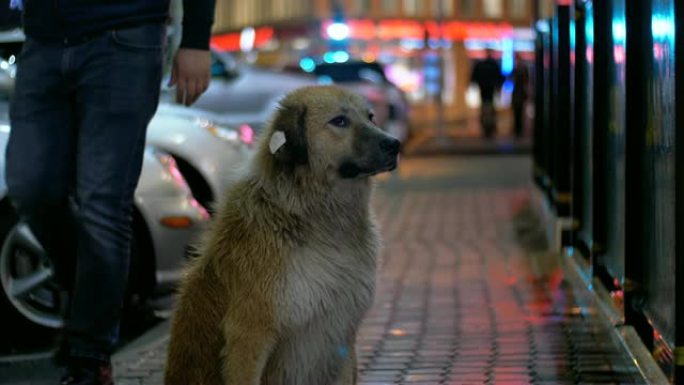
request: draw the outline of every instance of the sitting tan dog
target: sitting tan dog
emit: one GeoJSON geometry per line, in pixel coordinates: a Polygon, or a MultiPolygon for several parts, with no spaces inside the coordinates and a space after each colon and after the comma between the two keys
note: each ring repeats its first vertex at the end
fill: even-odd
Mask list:
{"type": "Polygon", "coordinates": [[[379,237],[370,211],[371,175],[396,168],[400,143],[375,125],[372,114],[361,97],[339,88],[327,86],[299,89],[286,96],[269,127],[265,131],[249,170],[230,190],[206,234],[199,257],[192,264],[182,285],[179,306],[173,322],[165,376],[166,385],[331,385],[356,383],[355,338],[360,322],[373,300],[379,237]]]}

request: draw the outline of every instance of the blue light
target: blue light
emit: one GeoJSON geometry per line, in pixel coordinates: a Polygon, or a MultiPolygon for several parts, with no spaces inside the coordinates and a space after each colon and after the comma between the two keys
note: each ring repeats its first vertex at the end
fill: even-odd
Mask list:
{"type": "Polygon", "coordinates": [[[586,6],[587,10],[586,15],[587,15],[585,27],[585,32],[587,43],[593,46],[594,38],[594,21],[592,7],[592,3],[587,1],[586,6]]]}
{"type": "Polygon", "coordinates": [[[440,75],[440,69],[436,67],[431,66],[424,68],[424,75],[426,79],[438,79],[440,75]]]}
{"type": "Polygon", "coordinates": [[[323,55],[323,59],[326,63],[331,64],[335,62],[334,53],[332,52],[327,52],[323,55]]]}
{"type": "Polygon", "coordinates": [[[502,91],[507,94],[509,94],[513,92],[514,86],[514,84],[510,79],[505,81],[502,87],[502,91]]]}
{"type": "Polygon", "coordinates": [[[312,72],[315,68],[316,67],[315,63],[313,59],[308,57],[305,57],[300,60],[299,64],[303,71],[308,72],[312,72]]]}
{"type": "Polygon", "coordinates": [[[675,29],[674,20],[666,15],[661,15],[655,14],[652,16],[651,23],[652,35],[655,40],[662,41],[673,40],[675,35],[675,29]]]}
{"type": "Polygon", "coordinates": [[[576,23],[574,19],[570,19],[570,45],[574,51],[577,44],[576,33],[576,23]]]}
{"type": "Polygon", "coordinates": [[[574,255],[574,251],[575,251],[574,247],[571,246],[567,248],[567,252],[568,256],[572,256],[574,255]]]}
{"type": "Polygon", "coordinates": [[[333,79],[330,76],[324,75],[319,77],[318,78],[317,80],[319,84],[324,85],[329,85],[334,83],[333,79]]]}
{"type": "Polygon", "coordinates": [[[428,94],[432,95],[436,95],[439,91],[439,85],[433,82],[428,82],[425,84],[425,88],[428,94]]]}
{"type": "Polygon", "coordinates": [[[502,57],[501,70],[504,75],[509,75],[513,71],[514,65],[514,58],[513,41],[510,39],[503,39],[502,44],[502,57]]]}
{"type": "Polygon", "coordinates": [[[337,51],[333,53],[333,58],[334,62],[341,63],[347,62],[349,60],[350,56],[347,52],[343,51],[337,51]]]}
{"type": "Polygon", "coordinates": [[[327,33],[329,37],[333,40],[340,41],[346,39],[349,35],[349,27],[344,23],[338,22],[334,22],[327,27],[327,33]]]}
{"type": "Polygon", "coordinates": [[[548,21],[544,20],[538,20],[536,23],[536,28],[538,32],[543,33],[549,33],[550,31],[550,27],[548,21]]]}
{"type": "Polygon", "coordinates": [[[626,28],[625,21],[623,20],[618,19],[613,21],[612,28],[612,35],[615,43],[624,43],[626,39],[626,28]]]}

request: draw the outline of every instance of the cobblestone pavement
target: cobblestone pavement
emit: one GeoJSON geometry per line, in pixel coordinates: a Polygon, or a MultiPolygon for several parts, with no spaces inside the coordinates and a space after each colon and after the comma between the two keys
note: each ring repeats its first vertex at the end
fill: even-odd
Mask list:
{"type": "MultiPolygon", "coordinates": [[[[404,162],[398,174],[383,181],[376,197],[375,206],[386,244],[379,276],[376,301],[361,328],[358,341],[360,383],[366,385],[403,384],[643,384],[637,369],[611,340],[593,310],[578,306],[571,288],[564,278],[561,264],[548,254],[527,252],[519,245],[515,224],[523,213],[530,198],[528,179],[529,163],[525,157],[491,157],[487,158],[437,158],[404,162]]],[[[162,337],[138,351],[118,359],[116,372],[120,384],[160,384],[167,337],[162,337]]]]}

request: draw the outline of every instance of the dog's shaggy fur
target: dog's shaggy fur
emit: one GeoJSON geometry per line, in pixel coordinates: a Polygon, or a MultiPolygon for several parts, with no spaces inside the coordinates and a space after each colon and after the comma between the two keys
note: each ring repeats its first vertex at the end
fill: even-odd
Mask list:
{"type": "Polygon", "coordinates": [[[249,171],[229,191],[207,232],[198,258],[192,262],[181,288],[179,305],[172,326],[165,380],[166,385],[327,385],[356,383],[355,340],[358,325],[372,302],[379,238],[369,207],[371,188],[369,175],[395,168],[399,143],[375,126],[364,101],[358,96],[334,87],[311,87],[298,90],[285,97],[271,124],[264,132],[249,171]],[[286,141],[276,152],[268,147],[275,131],[283,131],[286,141]]]}

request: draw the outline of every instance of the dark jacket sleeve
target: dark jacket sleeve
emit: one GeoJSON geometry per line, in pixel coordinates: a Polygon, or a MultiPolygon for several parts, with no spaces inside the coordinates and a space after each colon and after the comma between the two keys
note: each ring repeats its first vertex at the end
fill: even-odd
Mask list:
{"type": "Polygon", "coordinates": [[[214,18],[215,0],[183,0],[183,30],[181,44],[181,48],[209,49],[209,41],[214,18]]]}

